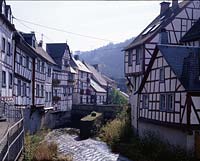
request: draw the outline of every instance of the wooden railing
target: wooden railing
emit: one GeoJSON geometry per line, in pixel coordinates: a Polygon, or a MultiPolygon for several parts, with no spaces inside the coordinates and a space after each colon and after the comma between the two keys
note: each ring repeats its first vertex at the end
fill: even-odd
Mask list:
{"type": "Polygon", "coordinates": [[[22,152],[22,151],[24,147],[24,133],[23,118],[21,119],[8,129],[6,133],[0,141],[0,160],[3,161],[16,161],[19,157],[22,152]]]}

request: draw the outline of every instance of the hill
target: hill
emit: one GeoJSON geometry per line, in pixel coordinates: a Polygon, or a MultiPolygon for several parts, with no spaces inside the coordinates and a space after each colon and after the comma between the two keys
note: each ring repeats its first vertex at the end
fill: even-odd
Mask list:
{"type": "MultiPolygon", "coordinates": [[[[124,54],[121,50],[130,43],[133,39],[130,39],[123,42],[115,44],[111,43],[108,44],[108,45],[98,48],[94,50],[83,52],[80,51],[78,55],[79,55],[80,59],[92,65],[95,64],[99,64],[99,70],[104,74],[116,80],[117,79],[125,78],[124,77],[124,54]]],[[[77,52],[76,53],[77,55],[77,52]]]]}

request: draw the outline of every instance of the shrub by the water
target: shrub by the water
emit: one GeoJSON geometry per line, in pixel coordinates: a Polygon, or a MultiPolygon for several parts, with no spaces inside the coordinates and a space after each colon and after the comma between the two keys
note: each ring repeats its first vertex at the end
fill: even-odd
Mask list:
{"type": "Polygon", "coordinates": [[[158,134],[153,133],[149,131],[145,132],[144,137],[140,138],[132,132],[130,121],[130,108],[129,110],[125,110],[120,113],[117,118],[112,121],[108,122],[101,130],[99,136],[103,141],[107,142],[107,143],[111,148],[113,152],[119,153],[124,156],[135,161],[197,161],[191,155],[187,155],[186,151],[185,151],[179,147],[176,147],[162,141],[158,134]]]}

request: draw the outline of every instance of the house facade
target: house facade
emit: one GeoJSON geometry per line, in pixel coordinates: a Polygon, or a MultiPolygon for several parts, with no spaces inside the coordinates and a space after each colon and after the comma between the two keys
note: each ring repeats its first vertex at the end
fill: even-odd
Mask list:
{"type": "Polygon", "coordinates": [[[177,145],[189,151],[196,151],[196,140],[199,136],[199,113],[198,113],[200,101],[199,92],[199,39],[193,36],[197,29],[199,24],[200,10],[200,1],[183,1],[179,3],[175,0],[173,0],[170,8],[170,2],[162,2],[160,15],[149,25],[142,32],[129,46],[125,48],[125,74],[127,78],[131,97],[130,98],[130,102],[132,110],[132,124],[136,132],[142,137],[146,132],[151,131],[160,135],[163,140],[175,145],[177,145]]]}
{"type": "Polygon", "coordinates": [[[91,72],[85,65],[84,63],[80,61],[78,55],[75,55],[75,57],[72,57],[70,64],[71,64],[74,69],[75,69],[77,74],[75,76],[76,81],[73,92],[73,104],[90,104],[91,102],[91,92],[90,88],[91,72]]]}
{"type": "Polygon", "coordinates": [[[2,0],[0,3],[0,48],[0,62],[1,60],[0,67],[0,79],[1,77],[0,86],[0,94],[1,100],[8,101],[9,103],[9,101],[13,102],[13,80],[13,76],[14,52],[14,43],[12,35],[15,30],[14,26],[12,23],[12,14],[10,6],[6,4],[5,0],[2,0]]]}
{"type": "Polygon", "coordinates": [[[68,43],[55,43],[51,44],[47,44],[46,49],[49,54],[56,63],[56,65],[54,65],[53,72],[53,104],[56,110],[63,111],[70,111],[72,107],[72,95],[74,87],[76,71],[71,67],[70,63],[71,55],[69,47],[67,44],[68,43]]]}
{"type": "Polygon", "coordinates": [[[166,140],[173,144],[184,148],[188,150],[195,150],[195,140],[196,134],[199,130],[200,118],[199,108],[200,100],[200,81],[199,77],[200,53],[200,48],[196,47],[192,47],[176,45],[157,45],[157,46],[143,79],[140,87],[138,91],[138,131],[141,137],[146,131],[153,131],[159,134],[163,140],[166,140]]]}
{"type": "Polygon", "coordinates": [[[159,16],[156,17],[135,39],[132,43],[125,48],[125,75],[127,79],[128,83],[127,84],[129,88],[130,92],[130,101],[132,112],[132,124],[136,131],[138,128],[138,95],[136,92],[140,86],[143,78],[156,47],[157,44],[169,44],[173,45],[178,44],[182,44],[181,39],[190,29],[198,20],[200,16],[200,10],[199,1],[183,1],[178,4],[178,0],[173,0],[170,7],[170,2],[162,2],[159,16]]]}
{"type": "Polygon", "coordinates": [[[91,75],[91,83],[90,81],[91,89],[90,87],[91,93],[91,103],[98,104],[106,104],[107,102],[107,98],[109,90],[109,88],[111,88],[110,84],[104,79],[103,75],[99,72],[98,68],[98,64],[93,65],[93,66],[88,64],[84,62],[84,65],[90,70],[92,74],[91,75]]]}
{"type": "Polygon", "coordinates": [[[32,87],[33,69],[33,60],[35,59],[36,55],[36,54],[32,48],[27,44],[23,38],[23,37],[19,32],[15,32],[14,38],[15,42],[14,59],[14,80],[13,95],[15,102],[15,106],[19,108],[30,108],[32,105],[32,87]]]}

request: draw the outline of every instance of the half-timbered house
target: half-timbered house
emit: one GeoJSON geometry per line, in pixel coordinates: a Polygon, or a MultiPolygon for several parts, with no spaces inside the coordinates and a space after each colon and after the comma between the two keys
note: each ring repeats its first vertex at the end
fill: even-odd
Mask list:
{"type": "Polygon", "coordinates": [[[51,44],[47,44],[46,47],[48,49],[46,49],[49,54],[54,60],[56,63],[56,64],[53,69],[53,101],[55,109],[61,111],[70,111],[72,107],[72,95],[75,82],[75,76],[76,72],[70,65],[71,54],[70,51],[69,47],[67,43],[55,43],[51,44]]]}
{"type": "Polygon", "coordinates": [[[107,91],[103,88],[98,83],[92,79],[90,79],[90,83],[91,87],[89,88],[90,90],[91,99],[90,102],[92,104],[105,104],[107,99],[107,91]]]}
{"type": "Polygon", "coordinates": [[[50,56],[46,53],[42,47],[41,41],[39,44],[38,44],[36,40],[35,33],[33,32],[31,33],[22,33],[23,36],[26,42],[30,45],[37,55],[33,61],[33,67],[32,72],[33,70],[32,83],[32,106],[35,107],[48,108],[52,108],[52,68],[55,63],[50,56]]]}
{"type": "Polygon", "coordinates": [[[182,44],[180,41],[181,39],[197,21],[200,16],[200,1],[191,0],[189,1],[183,1],[178,4],[178,0],[172,0],[172,4],[170,7],[170,2],[162,2],[161,5],[160,13],[141,33],[135,38],[131,44],[124,48],[125,54],[125,75],[128,81],[127,85],[128,85],[130,92],[130,100],[132,111],[132,123],[133,127],[137,128],[137,94],[134,95],[135,91],[137,91],[140,85],[144,75],[152,56],[155,49],[156,44],[160,43],[163,44],[182,44]]]}
{"type": "Polygon", "coordinates": [[[141,136],[143,135],[145,131],[153,131],[158,134],[165,140],[173,144],[178,145],[188,150],[195,150],[195,142],[196,132],[200,130],[200,86],[200,48],[196,47],[192,47],[176,45],[158,45],[154,51],[153,55],[138,91],[138,107],[137,111],[138,115],[137,119],[138,119],[137,127],[138,131],[141,136]]]}
{"type": "Polygon", "coordinates": [[[35,51],[31,48],[29,44],[24,40],[22,35],[18,32],[15,32],[14,37],[15,42],[14,59],[14,82],[13,95],[15,102],[15,106],[19,108],[30,108],[32,104],[32,89],[33,67],[33,60],[35,59],[36,55],[35,51]]]}
{"type": "Polygon", "coordinates": [[[72,57],[70,63],[72,66],[76,71],[76,73],[77,73],[75,77],[76,81],[73,92],[73,104],[90,104],[91,102],[91,92],[90,88],[91,72],[84,64],[84,63],[80,61],[78,55],[75,55],[75,57],[72,57]]]}
{"type": "Polygon", "coordinates": [[[1,0],[0,3],[0,63],[1,61],[0,66],[0,95],[1,99],[5,100],[6,101],[13,101],[13,94],[12,90],[13,86],[13,60],[14,46],[14,42],[12,39],[12,35],[15,30],[14,26],[12,23],[12,14],[10,6],[6,4],[5,0],[1,0]]]}

